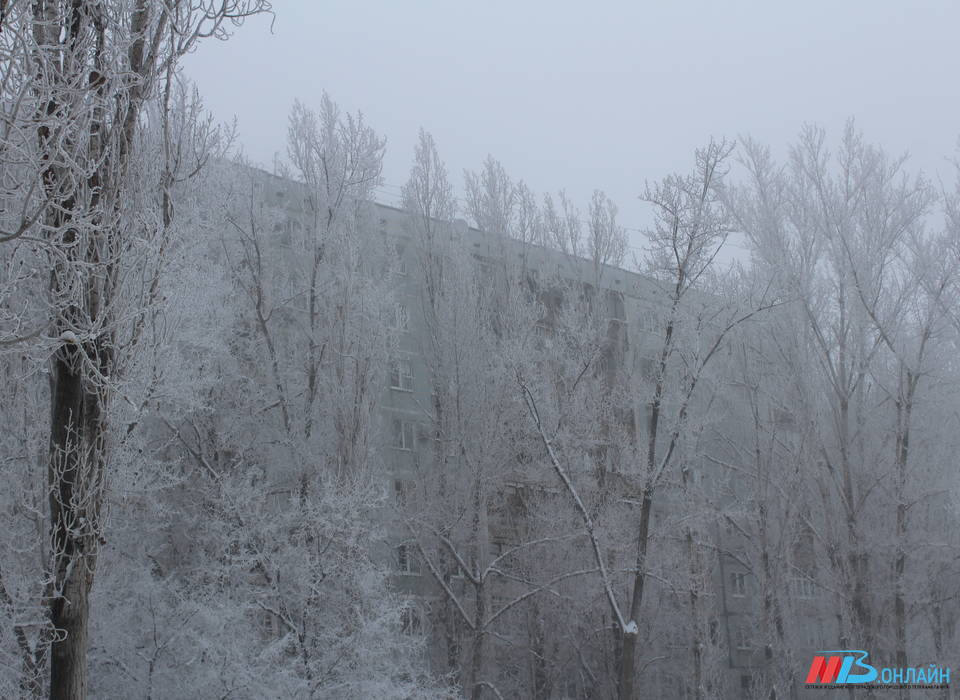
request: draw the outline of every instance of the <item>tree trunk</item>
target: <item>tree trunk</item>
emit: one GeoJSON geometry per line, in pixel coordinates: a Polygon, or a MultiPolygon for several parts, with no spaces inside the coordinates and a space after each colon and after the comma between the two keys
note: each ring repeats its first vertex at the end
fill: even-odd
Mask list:
{"type": "MultiPolygon", "coordinates": [[[[915,377],[910,370],[901,368],[901,387],[906,384],[905,396],[897,401],[896,472],[896,529],[895,533],[896,549],[894,575],[895,661],[899,668],[907,668],[907,621],[904,582],[907,553],[906,549],[907,511],[906,494],[907,474],[915,377]]],[[[901,697],[909,699],[911,694],[908,688],[905,692],[901,691],[901,697]]]]}
{"type": "Polygon", "coordinates": [[[485,635],[484,620],[486,614],[485,607],[485,592],[484,587],[482,583],[476,587],[475,603],[476,607],[474,621],[475,627],[472,657],[472,670],[471,675],[472,689],[471,696],[472,700],[480,700],[483,693],[483,685],[484,639],[485,635]]]}
{"type": "Polygon", "coordinates": [[[85,454],[88,444],[87,427],[96,422],[97,415],[83,415],[86,411],[96,413],[96,400],[84,401],[81,375],[75,365],[79,348],[69,344],[61,347],[54,361],[54,385],[52,393],[50,463],[48,471],[54,594],[50,598],[50,619],[55,631],[50,653],[50,700],[84,700],[86,696],[86,654],[90,588],[93,581],[96,542],[93,534],[99,503],[99,493],[97,487],[100,458],[94,449],[85,454]]]}
{"type": "Polygon", "coordinates": [[[532,695],[535,700],[548,700],[550,693],[546,653],[546,645],[543,614],[539,606],[534,599],[531,608],[530,620],[532,629],[533,637],[531,641],[532,659],[532,695]]]}
{"type": "Polygon", "coordinates": [[[647,454],[646,458],[647,480],[643,495],[638,526],[638,547],[628,623],[633,623],[634,629],[623,633],[619,700],[633,700],[636,646],[638,634],[637,623],[642,602],[645,582],[645,564],[649,542],[649,528],[652,506],[656,462],[658,429],[663,396],[667,362],[672,346],[675,321],[683,278],[682,273],[677,283],[665,331],[664,340],[660,353],[659,364],[648,426],[647,454]]]}
{"type": "Polygon", "coordinates": [[[689,599],[692,635],[691,644],[691,652],[693,661],[692,696],[693,700],[701,700],[705,699],[703,651],[705,647],[702,631],[700,608],[700,593],[701,569],[693,529],[687,526],[685,536],[689,560],[690,586],[689,599]]]}
{"type": "Polygon", "coordinates": [[[46,664],[45,647],[46,640],[42,638],[38,641],[35,649],[31,649],[23,628],[16,627],[15,631],[22,653],[21,674],[19,686],[21,700],[41,700],[43,693],[43,676],[46,664]]]}
{"type": "Polygon", "coordinates": [[[51,620],[57,631],[57,635],[52,645],[50,655],[50,700],[86,700],[86,657],[88,634],[89,593],[92,582],[92,571],[89,576],[84,570],[86,566],[81,560],[64,587],[62,596],[55,598],[51,605],[51,620]]]}
{"type": "MultiPolygon", "coordinates": [[[[638,550],[629,618],[628,622],[636,623],[642,602],[645,579],[645,562],[648,548],[650,515],[652,507],[652,490],[648,487],[644,492],[641,508],[638,537],[638,550]]],[[[623,632],[621,656],[621,671],[619,689],[619,700],[633,700],[634,696],[636,646],[638,635],[638,629],[623,632]]]]}

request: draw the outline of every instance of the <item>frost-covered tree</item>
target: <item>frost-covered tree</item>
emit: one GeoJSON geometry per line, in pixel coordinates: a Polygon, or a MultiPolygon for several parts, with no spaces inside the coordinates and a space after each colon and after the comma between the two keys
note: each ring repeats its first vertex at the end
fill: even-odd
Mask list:
{"type": "Polygon", "coordinates": [[[867,144],[851,122],[833,153],[823,130],[809,125],[802,131],[785,165],[777,165],[766,148],[748,142],[744,156],[749,186],[736,201],[739,222],[752,244],[757,266],[769,271],[792,304],[793,325],[781,331],[802,353],[792,359],[799,422],[813,427],[803,463],[813,507],[803,520],[823,559],[820,584],[832,592],[841,641],[857,639],[897,667],[914,663],[907,649],[931,648],[933,633],[923,625],[910,623],[909,609],[920,610],[943,597],[920,582],[936,580],[943,572],[942,546],[947,536],[930,519],[935,511],[950,521],[942,446],[952,443],[952,431],[942,419],[952,411],[953,366],[945,354],[952,341],[948,316],[956,291],[956,258],[942,255],[955,245],[956,229],[951,225],[949,197],[946,201],[946,228],[939,229],[934,216],[939,197],[924,177],[910,173],[905,158],[893,158],[881,148],[867,144]]]}
{"type": "Polygon", "coordinates": [[[378,513],[383,500],[377,409],[394,335],[391,269],[370,217],[370,197],[379,177],[384,144],[359,116],[344,115],[325,94],[318,114],[297,102],[291,114],[289,136],[292,183],[246,168],[235,183],[223,233],[223,256],[239,298],[230,308],[236,333],[229,346],[241,372],[228,380],[247,389],[235,408],[242,430],[218,435],[190,435],[189,425],[170,425],[198,457],[219,449],[234,455],[226,470],[215,469],[208,487],[211,517],[218,530],[203,547],[214,550],[228,584],[225,594],[234,612],[244,611],[246,659],[255,658],[262,678],[242,691],[254,698],[270,686],[277,697],[428,697],[433,691],[419,651],[401,631],[406,602],[387,588],[378,513]]]}
{"type": "Polygon", "coordinates": [[[66,3],[62,2],[4,2],[1,45],[3,80],[2,187],[4,262],[20,261],[46,289],[27,306],[22,301],[36,293],[36,285],[19,271],[4,281],[2,304],[15,312],[4,316],[3,343],[33,357],[37,365],[49,364],[49,464],[36,477],[46,480],[43,512],[49,527],[40,558],[47,625],[32,624],[32,653],[22,690],[37,696],[42,690],[42,667],[49,669],[50,698],[84,698],[87,686],[86,665],[90,598],[104,536],[105,497],[114,469],[112,453],[123,434],[118,421],[118,397],[129,399],[123,377],[136,358],[144,316],[158,293],[151,280],[162,253],[171,215],[164,197],[170,173],[159,173],[151,164],[172,162],[164,149],[174,143],[165,105],[151,116],[147,107],[161,95],[180,58],[206,37],[228,38],[231,29],[252,15],[269,10],[269,3],[258,0],[204,3],[138,1],[133,2],[66,3]]]}
{"type": "Polygon", "coordinates": [[[496,437],[501,429],[498,407],[499,387],[495,355],[486,355],[492,366],[480,360],[481,349],[495,339],[490,324],[493,319],[478,288],[474,262],[451,239],[452,229],[448,223],[433,220],[437,213],[451,206],[444,171],[432,144],[425,135],[420,142],[411,176],[404,189],[404,202],[411,214],[411,242],[415,250],[416,265],[426,283],[419,303],[426,341],[421,349],[431,386],[432,404],[429,410],[432,451],[418,466],[417,484],[410,492],[408,504],[423,504],[405,516],[423,566],[433,578],[442,595],[437,622],[448,647],[446,667],[459,676],[470,697],[479,697],[487,685],[496,688],[491,660],[488,624],[491,599],[488,506],[497,471],[499,448],[505,445],[496,437]],[[428,173],[434,173],[433,197],[425,197],[428,173]]]}
{"type": "MultiPolygon", "coordinates": [[[[539,388],[524,376],[519,384],[547,460],[575,507],[590,542],[589,555],[595,564],[606,607],[615,625],[618,642],[616,670],[619,697],[633,699],[638,672],[636,664],[639,634],[657,624],[657,615],[643,616],[644,595],[656,558],[651,558],[651,523],[658,496],[679,480],[681,491],[689,494],[693,468],[699,468],[697,436],[709,414],[711,371],[730,332],[770,303],[742,296],[732,285],[721,286],[721,277],[713,271],[713,262],[732,225],[720,195],[731,145],[714,142],[696,153],[696,170],[691,175],[675,175],[647,188],[645,198],[654,206],[658,223],[650,236],[649,277],[644,283],[657,290],[651,310],[651,337],[634,350],[640,362],[636,368],[610,362],[609,335],[594,331],[594,342],[581,347],[570,359],[555,390],[541,380],[539,388]],[[611,421],[584,411],[590,391],[609,392],[603,385],[583,381],[592,372],[619,372],[614,384],[626,386],[630,400],[622,400],[620,417],[632,415],[636,404],[645,409],[645,415],[634,417],[635,436],[623,432],[618,439],[627,457],[639,463],[633,474],[635,494],[629,498],[630,510],[617,509],[615,517],[591,504],[590,486],[574,469],[581,459],[596,460],[602,451],[589,452],[575,425],[590,426],[600,434],[611,421]],[[631,542],[624,595],[613,552],[608,554],[614,532],[631,542]],[[625,532],[602,522],[609,516],[616,523],[630,522],[625,532]]],[[[692,580],[701,576],[693,521],[687,518],[678,527],[687,541],[686,558],[692,580]]],[[[703,641],[692,640],[695,677],[693,691],[704,694],[702,676],[696,653],[703,641]]],[[[552,216],[567,231],[577,229],[575,213],[552,216]]],[[[696,608],[705,583],[689,588],[688,602],[696,608]]]]}
{"type": "MultiPolygon", "coordinates": [[[[441,212],[454,210],[448,182],[431,137],[422,133],[410,179],[404,189],[409,241],[423,286],[419,291],[420,346],[415,349],[424,362],[431,405],[421,407],[427,417],[430,450],[416,459],[416,480],[404,494],[405,504],[399,511],[440,602],[434,616],[438,642],[446,646],[445,666],[460,677],[466,693],[473,698],[516,695],[544,697],[554,673],[544,653],[554,637],[544,629],[541,598],[556,594],[557,587],[584,572],[567,570],[554,556],[554,566],[543,566],[557,545],[571,536],[523,517],[538,499],[536,488],[528,492],[525,485],[536,478],[526,455],[530,439],[515,392],[515,366],[534,356],[542,307],[524,253],[540,223],[529,191],[521,187],[521,216],[504,215],[503,187],[488,187],[474,193],[476,212],[496,212],[527,233],[518,236],[521,261],[515,264],[513,256],[471,255],[457,228],[442,220],[441,212]]],[[[488,160],[485,181],[503,184],[508,178],[488,160]]],[[[506,250],[504,234],[489,237],[492,250],[506,250]]]]}

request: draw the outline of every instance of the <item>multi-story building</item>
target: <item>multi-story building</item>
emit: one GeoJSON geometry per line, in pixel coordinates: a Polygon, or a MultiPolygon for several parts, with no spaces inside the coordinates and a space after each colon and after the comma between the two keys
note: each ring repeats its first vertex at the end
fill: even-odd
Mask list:
{"type": "MultiPolygon", "coordinates": [[[[539,300],[545,308],[544,332],[550,333],[550,316],[564,304],[563,295],[580,292],[601,299],[608,340],[602,364],[605,375],[597,384],[612,392],[625,373],[641,380],[637,385],[648,390],[628,397],[625,405],[621,391],[617,419],[635,445],[645,438],[646,423],[649,419],[650,384],[641,379],[653,377],[661,342],[667,298],[663,288],[653,279],[618,268],[594,265],[593,261],[573,257],[555,249],[523,243],[496,233],[481,231],[459,220],[450,227],[453,244],[472,257],[483,278],[492,278],[501,266],[515,262],[539,288],[539,300]]],[[[385,235],[393,241],[403,279],[397,317],[407,330],[382,402],[391,472],[392,490],[402,494],[407,480],[413,480],[413,462],[427,457],[429,439],[421,439],[424,417],[423,407],[431,405],[429,372],[421,353],[425,330],[420,324],[420,315],[412,312],[420,302],[422,291],[406,211],[378,204],[376,217],[385,235]]],[[[750,573],[737,563],[735,532],[715,527],[703,533],[730,548],[731,556],[718,556],[709,572],[711,605],[708,638],[726,650],[724,677],[713,681],[728,689],[731,698],[750,688],[766,662],[752,635],[759,599],[750,573]]],[[[523,494],[532,491],[553,491],[556,498],[565,499],[559,484],[549,476],[532,478],[521,469],[513,469],[499,486],[503,499],[491,508],[488,528],[495,556],[517,541],[515,520],[523,510],[523,494]]],[[[425,613],[446,595],[432,579],[409,540],[396,545],[397,586],[422,596],[422,607],[414,628],[427,631],[430,615],[425,613]]],[[[639,467],[624,450],[609,449],[593,455],[604,463],[599,469],[625,503],[638,498],[641,490],[639,467]]],[[[664,655],[663,670],[648,674],[653,684],[660,683],[662,696],[684,692],[684,671],[690,643],[680,635],[663,643],[652,656],[664,655]]],[[[689,471],[695,487],[702,487],[705,480],[719,481],[717,464],[701,458],[689,471]]],[[[667,486],[657,513],[667,512],[686,491],[667,486]]],[[[815,596],[811,581],[798,580],[803,599],[815,596]]],[[[578,693],[576,681],[565,686],[571,695],[578,693]]],[[[630,519],[632,505],[623,509],[623,518],[630,519]]],[[[464,578],[454,581],[462,592],[464,578]]]]}
{"type": "MultiPolygon", "coordinates": [[[[689,667],[698,644],[711,647],[704,684],[718,697],[749,697],[772,668],[770,644],[756,634],[766,601],[746,552],[750,533],[723,516],[731,490],[728,464],[738,458],[718,439],[699,446],[697,458],[685,460],[683,478],[669,478],[662,487],[653,514],[654,529],[677,527],[675,536],[657,531],[658,549],[647,596],[649,606],[663,613],[646,634],[642,672],[646,688],[657,697],[683,697],[690,689],[689,667]],[[681,532],[694,533],[703,549],[698,571],[689,572],[681,532]],[[678,525],[674,512],[696,521],[696,526],[678,525]],[[698,579],[687,587],[680,583],[691,577],[698,579]]],[[[657,366],[668,296],[655,279],[468,226],[457,220],[445,228],[450,246],[475,265],[479,278],[493,281],[506,265],[521,268],[520,280],[544,310],[535,330],[549,339],[553,319],[572,296],[587,299],[602,321],[605,335],[596,382],[599,391],[617,395],[616,407],[605,415],[621,441],[607,450],[601,434],[585,468],[598,472],[597,488],[613,494],[624,540],[613,545],[608,558],[613,570],[629,570],[634,549],[631,526],[643,485],[638,457],[644,450],[650,412],[650,380],[657,366]],[[624,390],[625,377],[636,391],[624,390]]],[[[392,537],[382,553],[394,569],[393,585],[418,600],[404,616],[405,632],[429,635],[439,670],[445,671],[458,664],[470,644],[462,628],[453,632],[437,628],[439,612],[454,594],[464,599],[457,604],[469,607],[470,581],[457,564],[437,582],[437,569],[421,559],[422,545],[395,513],[431,504],[409,502],[413,483],[422,476],[433,455],[434,386],[425,352],[430,340],[422,312],[424,279],[407,212],[377,203],[365,216],[382,252],[392,258],[394,306],[386,321],[397,332],[385,384],[378,400],[384,487],[397,508],[383,515],[392,537]]],[[[616,634],[609,630],[578,646],[578,640],[537,639],[553,649],[535,649],[533,655],[557,660],[576,650],[569,668],[554,669],[551,684],[519,680],[525,673],[513,667],[528,665],[528,677],[545,673],[543,663],[517,661],[510,630],[489,629],[497,663],[513,670],[511,691],[536,697],[591,697],[591,667],[606,664],[608,678],[615,678],[616,634]]],[[[518,463],[498,471],[499,482],[484,485],[492,494],[483,518],[487,564],[519,544],[529,502],[564,504],[568,496],[549,470],[524,468],[521,448],[516,450],[518,463]]],[[[270,204],[276,218],[273,232],[282,246],[303,225],[303,208],[294,183],[262,174],[260,196],[270,204]]],[[[729,354],[712,366],[714,432],[722,426],[728,439],[737,432],[739,390],[725,379],[729,354]]],[[[829,630],[831,621],[819,614],[813,570],[798,567],[788,575],[809,626],[802,633],[811,649],[825,642],[815,632],[829,630]]],[[[521,592],[506,576],[486,590],[490,605],[503,604],[521,592]]],[[[608,614],[592,582],[579,582],[578,594],[597,598],[587,603],[601,620],[608,614]]],[[[517,615],[548,615],[546,607],[516,607],[517,615]]],[[[683,384],[682,367],[669,371],[666,381],[683,384]]],[[[588,556],[585,547],[566,548],[564,556],[588,556]]],[[[782,417],[784,430],[789,432],[789,416],[782,417]]]]}

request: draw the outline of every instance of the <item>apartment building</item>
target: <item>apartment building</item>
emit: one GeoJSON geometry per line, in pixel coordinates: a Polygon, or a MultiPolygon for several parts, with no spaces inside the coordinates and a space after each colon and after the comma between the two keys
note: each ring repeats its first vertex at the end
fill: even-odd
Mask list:
{"type": "MultiPolygon", "coordinates": [[[[430,339],[422,311],[424,283],[416,240],[406,211],[377,203],[364,212],[366,232],[393,272],[393,304],[385,320],[395,333],[386,379],[377,400],[384,489],[393,504],[382,515],[389,537],[380,554],[394,568],[393,586],[416,600],[404,617],[404,630],[411,635],[428,635],[437,670],[444,672],[463,662],[472,642],[463,624],[441,630],[453,594],[467,616],[475,613],[471,581],[456,561],[444,572],[422,560],[423,544],[404,522],[404,511],[427,506],[410,495],[435,458],[434,391],[426,352],[430,339]]],[[[580,295],[601,310],[606,336],[598,385],[618,394],[618,407],[611,419],[620,435],[628,435],[636,450],[600,449],[590,454],[606,490],[616,495],[625,538],[609,554],[612,570],[631,567],[631,529],[642,488],[637,456],[643,448],[650,414],[648,389],[624,396],[620,383],[626,373],[647,389],[656,369],[666,310],[666,290],[654,279],[471,227],[461,220],[444,227],[450,245],[492,284],[504,267],[517,268],[545,311],[535,330],[549,343],[552,315],[565,305],[564,294],[580,295]]],[[[755,635],[765,602],[756,571],[748,565],[744,550],[749,533],[716,516],[728,494],[737,493],[726,465],[738,457],[718,441],[705,450],[711,458],[699,457],[684,464],[683,476],[666,480],[653,513],[654,528],[669,526],[677,504],[702,498],[705,516],[695,529],[705,552],[697,572],[702,619],[653,624],[645,642],[642,676],[647,689],[657,697],[683,697],[690,688],[689,666],[697,644],[712,647],[710,675],[705,685],[724,697],[749,697],[780,661],[771,658],[769,642],[755,635]]],[[[484,520],[486,562],[508,554],[517,545],[530,502],[564,504],[569,497],[548,469],[532,470],[519,462],[498,472],[499,482],[485,484],[490,494],[484,520]]],[[[550,687],[538,686],[536,676],[547,672],[528,652],[518,655],[508,632],[491,625],[492,655],[503,669],[503,686],[534,697],[590,697],[590,664],[611,664],[618,641],[608,618],[607,627],[568,669],[554,669],[550,687]]],[[[281,248],[309,226],[297,184],[260,172],[258,196],[269,206],[273,234],[281,248]]],[[[800,632],[814,648],[830,638],[831,621],[818,614],[818,590],[811,571],[796,570],[787,574],[810,625],[800,632]]],[[[650,580],[647,598],[665,620],[686,619],[693,584],[683,592],[657,575],[650,580]]],[[[658,533],[657,570],[683,581],[684,542],[658,533]]],[[[735,435],[741,415],[736,387],[714,394],[716,422],[735,435]]],[[[488,605],[502,604],[520,592],[509,581],[491,582],[484,593],[488,605]]],[[[716,386],[724,386],[730,351],[710,369],[716,386]]],[[[540,650],[556,666],[567,649],[540,650]]],[[[522,614],[535,616],[550,610],[527,606],[522,614]]],[[[666,381],[683,381],[675,370],[666,381]]],[[[590,594],[592,582],[577,589],[590,594]]],[[[789,417],[783,417],[784,430],[789,432],[789,417]]],[[[602,600],[590,604],[603,611],[602,600]]]]}

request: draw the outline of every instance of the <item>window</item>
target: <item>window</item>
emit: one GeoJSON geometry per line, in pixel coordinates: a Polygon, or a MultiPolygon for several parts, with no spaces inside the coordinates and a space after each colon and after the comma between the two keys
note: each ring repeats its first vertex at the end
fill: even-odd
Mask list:
{"type": "Polygon", "coordinates": [[[398,546],[396,550],[397,564],[397,568],[400,573],[410,575],[420,575],[421,571],[419,559],[415,547],[407,544],[403,544],[398,546]]]}
{"type": "Polygon", "coordinates": [[[626,318],[623,298],[622,294],[608,289],[605,295],[606,313],[608,320],[614,321],[625,322],[626,318]]]}
{"type": "Polygon", "coordinates": [[[775,407],[771,410],[773,423],[779,428],[789,429],[795,427],[795,416],[790,410],[775,407]]]}
{"type": "Polygon", "coordinates": [[[658,320],[656,314],[652,311],[648,310],[644,310],[640,312],[637,325],[641,330],[652,333],[657,331],[659,326],[658,320]]]}
{"type": "Polygon", "coordinates": [[[273,612],[266,610],[260,610],[258,614],[261,632],[264,639],[275,639],[279,633],[276,617],[273,612]]]}
{"type": "Polygon", "coordinates": [[[419,608],[415,606],[411,606],[404,609],[401,613],[401,629],[403,634],[410,636],[420,635],[422,628],[422,614],[419,608]]]}
{"type": "Polygon", "coordinates": [[[652,428],[653,412],[653,403],[646,403],[644,409],[644,421],[643,426],[645,431],[650,432],[652,428]]]}
{"type": "Polygon", "coordinates": [[[396,330],[406,332],[408,329],[408,314],[406,306],[401,303],[397,303],[394,308],[394,315],[392,321],[393,328],[396,330]]]}
{"type": "Polygon", "coordinates": [[[656,378],[657,366],[655,358],[648,356],[637,355],[636,360],[637,366],[640,376],[647,380],[652,380],[656,378]]]}
{"type": "Polygon", "coordinates": [[[398,275],[402,276],[406,276],[408,273],[406,261],[404,255],[404,247],[398,244],[395,249],[396,259],[396,270],[398,275]]]}
{"type": "Polygon", "coordinates": [[[289,219],[275,221],[273,228],[274,232],[279,234],[279,243],[283,246],[290,246],[292,242],[291,234],[293,230],[293,222],[289,219]]]}
{"type": "Polygon", "coordinates": [[[735,642],[737,650],[749,650],[751,647],[751,642],[748,624],[741,622],[736,626],[736,637],[735,642]]]}
{"type": "Polygon", "coordinates": [[[400,419],[393,419],[393,447],[397,449],[406,450],[410,450],[414,449],[415,441],[415,430],[412,422],[400,419]]]}
{"type": "Polygon", "coordinates": [[[684,470],[684,474],[688,484],[691,486],[700,486],[703,482],[703,473],[701,469],[696,467],[689,467],[684,470]]]}
{"type": "Polygon", "coordinates": [[[815,598],[817,594],[815,581],[805,576],[795,576],[792,581],[792,589],[795,596],[802,599],[810,599],[815,598]]]}
{"type": "Polygon", "coordinates": [[[746,575],[745,573],[734,572],[730,574],[731,588],[732,595],[735,597],[745,597],[747,592],[746,575]]]}
{"type": "Polygon", "coordinates": [[[478,261],[478,280],[481,284],[485,284],[494,278],[495,272],[495,268],[492,262],[479,256],[475,256],[478,261]]]}
{"type": "Polygon", "coordinates": [[[391,362],[390,379],[390,388],[402,391],[413,391],[413,370],[411,360],[397,358],[391,362]]]}
{"type": "Polygon", "coordinates": [[[410,502],[412,489],[412,483],[399,480],[394,480],[394,499],[397,506],[402,508],[407,506],[410,502]]]}

